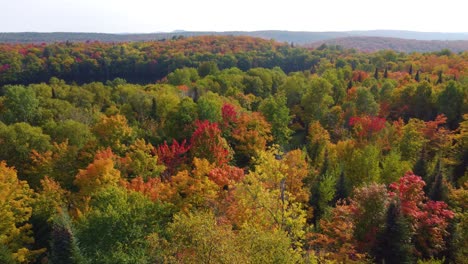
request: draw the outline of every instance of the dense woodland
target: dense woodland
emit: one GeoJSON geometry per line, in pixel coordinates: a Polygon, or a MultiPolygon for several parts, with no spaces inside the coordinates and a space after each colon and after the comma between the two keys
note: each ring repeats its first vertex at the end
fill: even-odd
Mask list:
{"type": "Polygon", "coordinates": [[[325,45],[313,50],[247,37],[196,37],[154,42],[110,43],[0,44],[0,263],[417,263],[468,263],[468,52],[456,54],[449,51],[409,54],[386,51],[363,53],[325,45]]]}

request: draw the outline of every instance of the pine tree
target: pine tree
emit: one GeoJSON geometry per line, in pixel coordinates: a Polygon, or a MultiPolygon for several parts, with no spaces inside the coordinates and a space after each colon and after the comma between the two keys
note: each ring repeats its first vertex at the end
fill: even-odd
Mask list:
{"type": "Polygon", "coordinates": [[[378,72],[378,68],[376,68],[374,74],[374,78],[377,79],[378,79],[379,75],[378,72]]]}
{"type": "Polygon", "coordinates": [[[154,119],[158,118],[157,117],[157,102],[155,98],[153,98],[152,101],[151,109],[151,113],[150,116],[154,119]]]}
{"type": "Polygon", "coordinates": [[[414,174],[419,176],[425,181],[427,181],[427,175],[428,177],[427,168],[427,162],[425,156],[425,151],[426,150],[422,149],[419,159],[418,159],[413,167],[413,170],[414,174]]]}
{"type": "Polygon", "coordinates": [[[375,251],[375,256],[377,260],[377,263],[393,264],[402,263],[412,263],[412,252],[410,227],[406,219],[401,214],[398,202],[394,202],[389,205],[387,213],[386,226],[382,233],[379,235],[378,240],[377,248],[375,251]]]}
{"type": "Polygon", "coordinates": [[[415,76],[415,79],[418,83],[420,80],[420,71],[418,70],[415,76]]]}
{"type": "Polygon", "coordinates": [[[81,254],[78,245],[77,241],[73,233],[69,217],[65,212],[58,214],[54,220],[51,237],[50,252],[50,263],[55,264],[69,263],[72,264],[82,264],[87,263],[81,254]]]}
{"type": "Polygon", "coordinates": [[[384,78],[388,78],[388,70],[386,67],[384,74],[384,78]]]}
{"type": "Polygon", "coordinates": [[[343,171],[341,171],[340,175],[337,182],[336,187],[335,203],[340,200],[342,200],[348,197],[348,195],[346,187],[345,176],[343,171]]]}
{"type": "Polygon", "coordinates": [[[444,182],[442,172],[439,170],[435,177],[434,183],[432,185],[431,192],[430,190],[429,198],[434,201],[448,201],[447,197],[448,189],[444,182]]]}
{"type": "Polygon", "coordinates": [[[408,72],[410,75],[411,77],[413,73],[413,67],[411,63],[409,70],[409,72],[408,72]]]}
{"type": "Polygon", "coordinates": [[[442,71],[439,71],[438,76],[437,84],[441,84],[443,81],[443,76],[442,71]]]}

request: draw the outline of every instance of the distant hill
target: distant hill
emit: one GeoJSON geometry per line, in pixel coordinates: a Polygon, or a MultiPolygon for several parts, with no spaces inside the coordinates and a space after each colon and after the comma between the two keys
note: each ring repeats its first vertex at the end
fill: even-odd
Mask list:
{"type": "Polygon", "coordinates": [[[215,32],[210,31],[200,32],[178,30],[173,32],[162,32],[142,34],[130,34],[126,33],[118,34],[96,33],[69,33],[65,32],[45,33],[24,32],[22,33],[0,33],[0,43],[41,43],[64,42],[68,41],[73,42],[99,41],[102,42],[127,42],[154,41],[206,35],[227,36],[246,36],[257,37],[267,39],[273,39],[279,42],[285,42],[312,47],[317,47],[324,43],[332,45],[338,45],[348,48],[354,48],[365,51],[374,51],[384,49],[392,49],[398,51],[410,52],[415,51],[423,52],[430,51],[436,51],[442,49],[449,49],[456,52],[467,50],[468,33],[445,33],[387,30],[359,31],[331,32],[310,32],[267,30],[268,31],[237,31],[215,32]]]}
{"type": "Polygon", "coordinates": [[[177,31],[165,33],[129,34],[117,34],[95,33],[69,33],[65,32],[43,33],[28,32],[18,33],[0,33],[0,42],[7,43],[37,43],[64,42],[68,41],[75,42],[96,41],[107,42],[147,41],[163,40],[181,37],[189,37],[206,35],[233,36],[245,36],[258,37],[266,39],[273,39],[280,42],[286,42],[300,44],[304,44],[316,41],[324,40],[349,36],[347,32],[305,32],[283,31],[237,31],[215,32],[208,31],[204,32],[198,32],[177,30],[177,31]]]}
{"type": "Polygon", "coordinates": [[[381,37],[346,37],[342,38],[339,38],[320,41],[305,45],[308,47],[316,48],[324,44],[329,45],[338,45],[344,48],[354,48],[358,50],[371,52],[381,50],[393,50],[401,52],[427,52],[438,51],[443,49],[447,49],[456,52],[464,51],[468,50],[468,40],[455,40],[451,41],[431,40],[414,40],[397,38],[381,37]]]}

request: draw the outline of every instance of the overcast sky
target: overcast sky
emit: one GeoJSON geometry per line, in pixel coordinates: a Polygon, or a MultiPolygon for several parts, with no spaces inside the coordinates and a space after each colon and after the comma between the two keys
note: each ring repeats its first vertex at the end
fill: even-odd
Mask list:
{"type": "Polygon", "coordinates": [[[179,30],[199,31],[264,30],[268,29],[302,31],[329,31],[391,29],[439,32],[468,32],[468,1],[464,0],[307,0],[263,1],[257,0],[162,0],[133,0],[129,1],[119,0],[0,0],[0,32],[23,32],[27,31],[42,32],[72,32],[143,33],[179,30]]]}

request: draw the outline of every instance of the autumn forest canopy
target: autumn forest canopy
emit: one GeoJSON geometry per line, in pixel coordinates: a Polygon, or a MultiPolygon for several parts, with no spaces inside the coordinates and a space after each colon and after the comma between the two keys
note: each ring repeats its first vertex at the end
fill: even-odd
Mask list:
{"type": "Polygon", "coordinates": [[[468,249],[468,52],[400,53],[388,50],[368,53],[325,44],[313,49],[251,37],[201,36],[182,37],[150,42],[107,43],[97,42],[61,42],[46,44],[0,44],[0,263],[345,263],[466,263],[468,249]]]}

